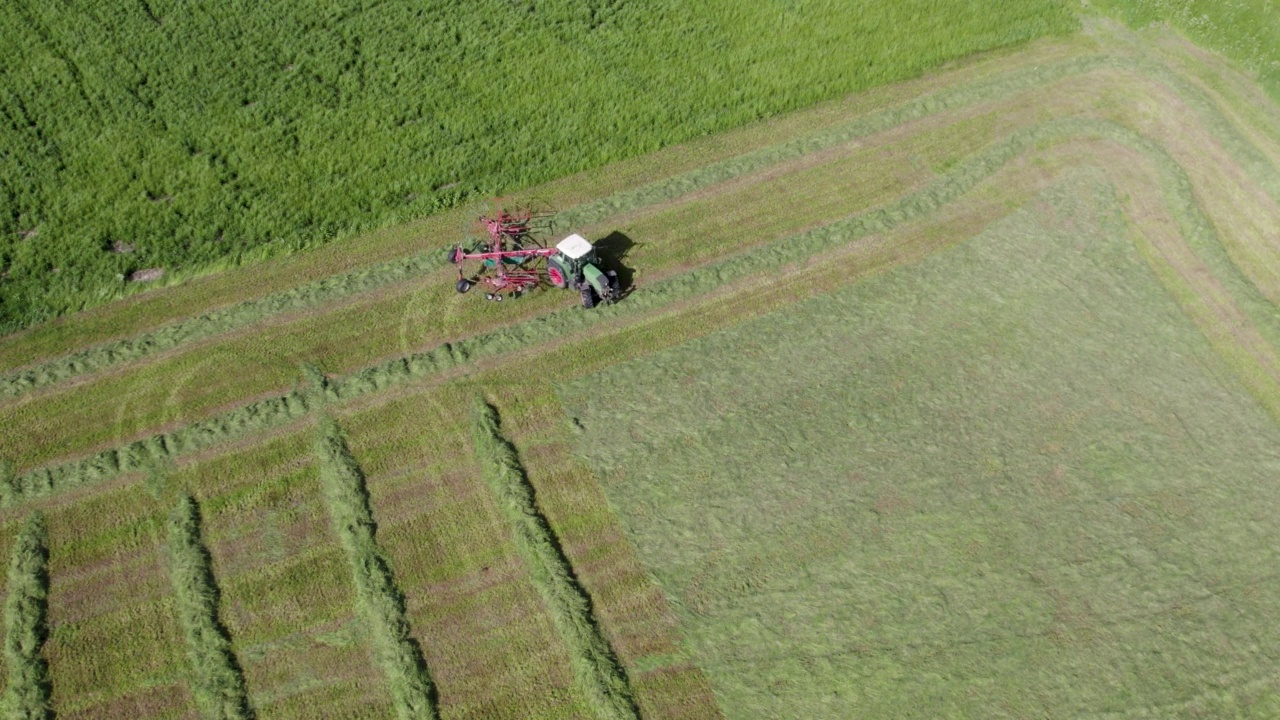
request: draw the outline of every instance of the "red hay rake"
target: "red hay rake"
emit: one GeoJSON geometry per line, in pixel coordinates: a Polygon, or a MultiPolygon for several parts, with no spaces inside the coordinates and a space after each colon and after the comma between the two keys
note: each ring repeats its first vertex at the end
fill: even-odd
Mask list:
{"type": "Polygon", "coordinates": [[[456,286],[458,292],[467,292],[475,283],[488,285],[487,299],[501,301],[505,295],[519,295],[541,284],[545,272],[542,268],[542,261],[556,253],[556,248],[547,248],[541,236],[547,231],[553,212],[549,210],[536,211],[525,207],[509,211],[501,208],[491,215],[480,215],[477,221],[488,238],[476,241],[469,250],[457,245],[448,251],[447,261],[458,265],[458,280],[456,286]],[[480,260],[480,269],[468,279],[463,265],[469,260],[480,260]]]}

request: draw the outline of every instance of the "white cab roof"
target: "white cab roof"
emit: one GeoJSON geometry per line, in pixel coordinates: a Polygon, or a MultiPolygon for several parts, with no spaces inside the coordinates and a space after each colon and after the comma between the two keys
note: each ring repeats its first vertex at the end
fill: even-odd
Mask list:
{"type": "Polygon", "coordinates": [[[558,243],[556,247],[559,251],[571,259],[577,259],[585,255],[591,251],[593,246],[590,242],[580,235],[575,233],[567,237],[558,243]]]}

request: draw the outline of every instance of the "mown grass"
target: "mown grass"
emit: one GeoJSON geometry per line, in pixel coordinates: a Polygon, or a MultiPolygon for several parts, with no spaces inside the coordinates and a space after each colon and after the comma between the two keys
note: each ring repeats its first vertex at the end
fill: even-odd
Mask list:
{"type": "Polygon", "coordinates": [[[188,684],[186,649],[171,580],[166,571],[165,510],[139,477],[139,482],[125,484],[70,503],[52,503],[42,508],[49,521],[50,573],[48,658],[55,684],[53,700],[57,716],[130,717],[143,711],[154,717],[193,717],[198,711],[188,684]]]}
{"type": "Polygon", "coordinates": [[[1269,716],[1280,706],[1263,668],[1278,642],[1273,566],[1276,529],[1255,522],[1280,506],[1273,484],[1277,427],[1167,294],[1130,241],[1113,190],[1090,173],[1076,176],[983,234],[924,260],[712,335],[575,381],[562,394],[583,432],[578,448],[592,459],[630,537],[678,609],[689,649],[707,672],[726,716],[925,717],[1146,712],[1168,716],[1269,716]]]}
{"type": "Polygon", "coordinates": [[[180,622],[186,637],[192,691],[203,717],[209,720],[246,720],[255,716],[249,705],[243,673],[235,656],[228,634],[219,617],[220,596],[210,557],[202,539],[200,509],[194,498],[184,492],[171,512],[168,521],[169,572],[180,622]]]}
{"type": "Polygon", "coordinates": [[[121,277],[139,268],[163,266],[173,273],[277,253],[437,210],[467,197],[508,191],[860,89],[916,75],[949,60],[1075,28],[1075,18],[1060,2],[991,0],[939,7],[924,1],[870,4],[853,11],[844,3],[822,2],[798,8],[723,2],[628,5],[570,0],[524,5],[489,0],[431,10],[406,2],[336,7],[319,14],[288,8],[153,3],[122,8],[99,2],[58,13],[39,3],[10,3],[0,15],[5,76],[0,146],[7,149],[0,171],[0,258],[6,271],[0,327],[12,328],[118,295],[129,285],[121,277]],[[113,252],[118,241],[133,250],[113,252]]]}
{"type": "Polygon", "coordinates": [[[639,719],[636,702],[624,670],[602,632],[594,615],[591,600],[579,582],[555,534],[538,506],[533,488],[512,446],[501,434],[497,411],[481,397],[476,397],[473,410],[473,441],[481,474],[511,526],[516,543],[528,567],[531,579],[543,600],[569,652],[576,683],[588,701],[596,717],[602,720],[639,719]]]}
{"type": "Polygon", "coordinates": [[[27,520],[12,547],[7,582],[4,651],[8,677],[2,707],[6,717],[36,720],[54,717],[51,699],[52,683],[44,648],[49,632],[47,615],[49,583],[48,564],[48,529],[43,515],[34,512],[27,520]]]}
{"type": "Polygon", "coordinates": [[[376,527],[370,506],[363,472],[351,454],[341,430],[331,418],[323,417],[319,424],[316,437],[316,453],[320,461],[321,484],[334,530],[347,554],[356,591],[355,602],[369,634],[370,649],[387,678],[398,718],[437,718],[435,690],[419,645],[412,635],[405,615],[404,598],[396,583],[391,569],[375,538],[376,527]]]}

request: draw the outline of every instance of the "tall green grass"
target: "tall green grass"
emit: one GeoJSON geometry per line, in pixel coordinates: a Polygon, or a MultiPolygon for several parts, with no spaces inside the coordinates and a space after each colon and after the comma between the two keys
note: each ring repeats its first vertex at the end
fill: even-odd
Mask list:
{"type": "Polygon", "coordinates": [[[356,591],[356,604],[368,631],[371,650],[388,681],[398,717],[405,719],[433,719],[437,717],[436,693],[420,648],[412,637],[405,613],[404,598],[397,586],[390,565],[376,541],[376,529],[363,472],[351,453],[340,427],[330,417],[321,417],[317,430],[315,450],[320,462],[323,491],[334,530],[347,554],[356,591]]]}
{"type": "Polygon", "coordinates": [[[334,2],[321,9],[268,3],[149,2],[124,5],[98,0],[63,6],[16,0],[0,9],[0,234],[0,332],[129,292],[128,273],[163,266],[172,274],[284,252],[437,210],[470,197],[502,193],[875,85],[910,77],[954,58],[1075,28],[1076,19],[1060,0],[862,3],[817,0],[801,3],[677,2],[619,3],[608,0],[477,1],[451,4],[334,2]]]}
{"type": "Polygon", "coordinates": [[[232,648],[228,632],[219,619],[219,594],[210,556],[203,543],[200,508],[192,496],[184,493],[168,517],[168,544],[169,572],[174,592],[178,617],[186,638],[192,692],[202,716],[207,720],[249,720],[255,716],[249,704],[243,673],[232,648]]]}
{"type": "Polygon", "coordinates": [[[532,579],[568,649],[576,682],[598,718],[611,720],[629,718],[638,720],[639,714],[626,674],[595,620],[590,597],[579,582],[553,530],[537,505],[534,489],[520,463],[514,447],[501,435],[497,411],[482,398],[477,397],[473,411],[473,440],[482,475],[512,528],[516,545],[525,561],[532,579]]]}
{"type": "Polygon", "coordinates": [[[54,717],[51,699],[52,685],[43,648],[48,636],[47,616],[49,583],[48,566],[48,537],[46,521],[41,513],[33,513],[15,540],[8,575],[8,594],[5,605],[5,631],[4,650],[8,676],[3,709],[6,717],[33,720],[54,717]]]}

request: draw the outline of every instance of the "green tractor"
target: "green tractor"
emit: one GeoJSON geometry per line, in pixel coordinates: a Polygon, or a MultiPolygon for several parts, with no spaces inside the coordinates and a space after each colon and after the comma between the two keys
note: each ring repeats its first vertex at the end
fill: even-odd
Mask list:
{"type": "Polygon", "coordinates": [[[600,269],[595,247],[581,235],[572,234],[556,245],[554,254],[548,257],[546,271],[548,279],[553,286],[579,291],[583,308],[591,308],[598,304],[607,304],[616,301],[621,295],[617,271],[604,272],[600,269]]]}

